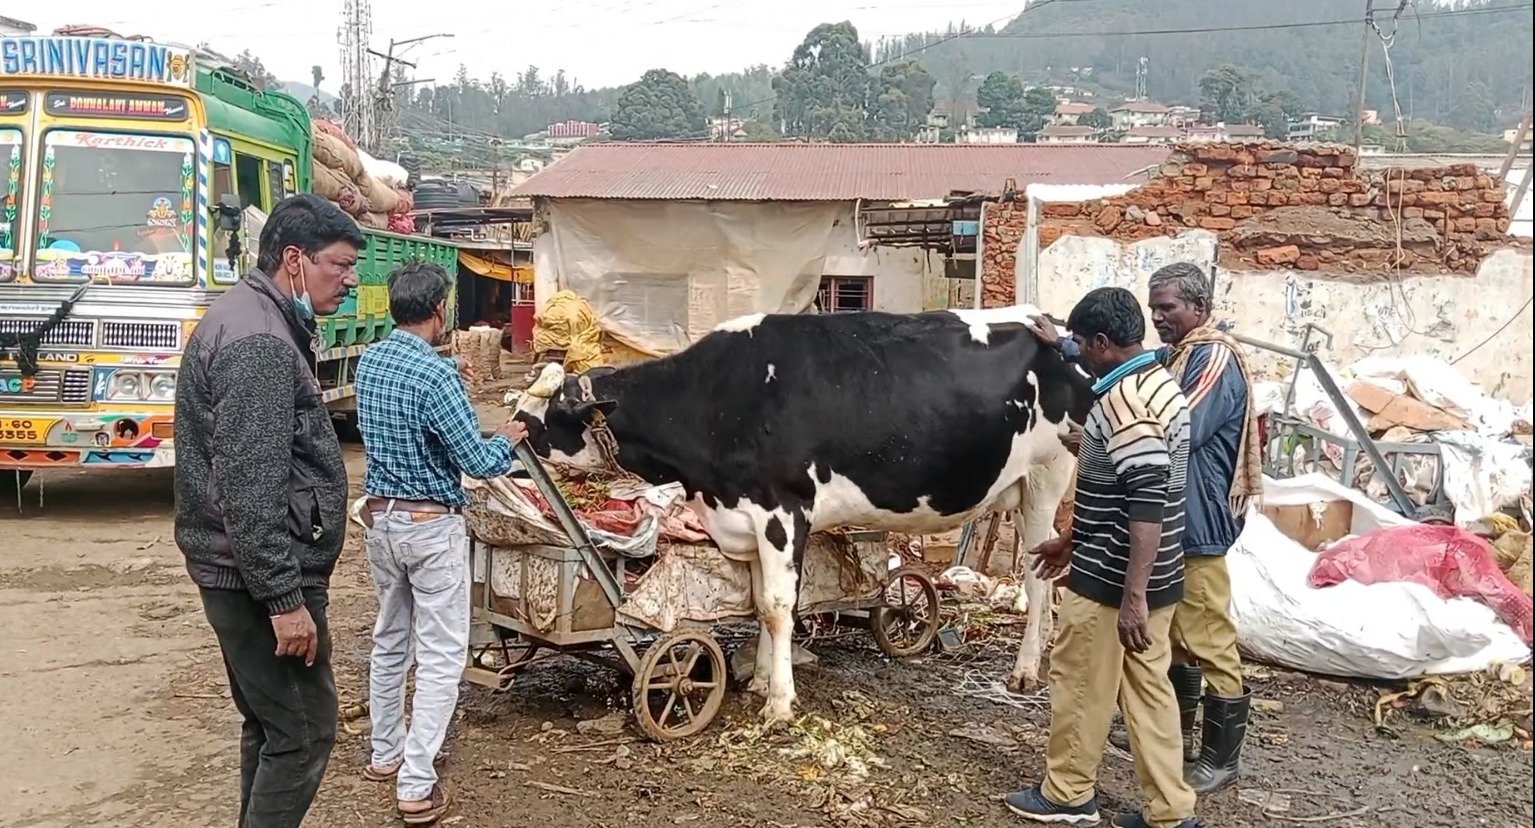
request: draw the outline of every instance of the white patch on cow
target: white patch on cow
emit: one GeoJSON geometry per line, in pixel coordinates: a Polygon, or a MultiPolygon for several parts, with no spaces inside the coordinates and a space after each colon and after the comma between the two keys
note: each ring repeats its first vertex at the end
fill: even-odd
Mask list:
{"type": "Polygon", "coordinates": [[[1026,323],[1032,315],[1044,315],[1041,310],[1031,305],[1016,305],[1007,307],[982,309],[948,309],[947,312],[955,315],[968,325],[973,339],[980,344],[989,344],[990,326],[995,324],[1014,323],[1026,323]]]}
{"type": "Polygon", "coordinates": [[[607,471],[609,467],[594,439],[589,429],[582,429],[582,448],[574,454],[567,454],[551,446],[549,459],[577,470],[589,473],[598,473],[607,471]]]}
{"type": "Polygon", "coordinates": [[[551,399],[560,392],[566,377],[566,372],[561,364],[551,362],[544,366],[535,380],[528,388],[518,394],[513,402],[508,394],[507,403],[515,402],[514,414],[523,413],[540,421],[544,421],[551,399]]]}
{"type": "Polygon", "coordinates": [[[1088,372],[1080,363],[1073,362],[1071,364],[1081,378],[1091,381],[1096,378],[1088,372]]]}
{"type": "Polygon", "coordinates": [[[796,695],[792,667],[792,631],[798,595],[798,574],[794,559],[796,525],[791,514],[785,509],[767,509],[744,498],[729,506],[710,507],[699,496],[689,503],[699,514],[707,532],[727,557],[751,562],[753,598],[759,622],[759,639],[755,672],[749,690],[767,693],[761,715],[770,721],[789,721],[792,717],[792,708],[796,695]],[[782,549],[768,540],[769,528],[775,518],[782,527],[785,541],[782,549]]]}
{"type": "Polygon", "coordinates": [[[767,373],[765,381],[765,384],[770,383],[776,378],[776,366],[770,362],[767,367],[767,373]]]}
{"type": "Polygon", "coordinates": [[[760,313],[755,313],[727,320],[716,325],[713,331],[749,333],[765,319],[766,314],[760,313]]]}

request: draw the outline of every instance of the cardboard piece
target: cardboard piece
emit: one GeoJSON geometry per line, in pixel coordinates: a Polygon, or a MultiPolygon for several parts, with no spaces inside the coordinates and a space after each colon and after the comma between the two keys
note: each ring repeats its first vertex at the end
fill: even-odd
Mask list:
{"type": "Polygon", "coordinates": [[[1262,507],[1262,514],[1269,519],[1280,532],[1305,548],[1313,552],[1350,534],[1354,517],[1354,504],[1346,500],[1333,500],[1307,504],[1286,504],[1282,505],[1266,504],[1262,507]]]}
{"type": "Polygon", "coordinates": [[[1373,415],[1366,424],[1367,429],[1374,434],[1399,426],[1418,432],[1468,430],[1470,425],[1462,418],[1407,394],[1397,394],[1387,389],[1366,381],[1356,381],[1349,386],[1347,394],[1362,408],[1373,415]]]}

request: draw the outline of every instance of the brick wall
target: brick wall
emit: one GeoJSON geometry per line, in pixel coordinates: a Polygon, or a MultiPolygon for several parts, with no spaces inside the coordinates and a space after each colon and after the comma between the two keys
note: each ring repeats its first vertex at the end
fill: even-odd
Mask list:
{"type": "MultiPolygon", "coordinates": [[[[1135,241],[1198,227],[1219,234],[1222,264],[1354,274],[1367,278],[1399,273],[1474,273],[1478,264],[1496,248],[1529,246],[1529,241],[1507,237],[1509,218],[1503,183],[1470,164],[1418,169],[1361,169],[1351,148],[1331,145],[1290,145],[1266,142],[1246,144],[1178,144],[1152,180],[1123,196],[1084,203],[1043,204],[1039,239],[1041,249],[1068,233],[1135,241]]],[[[1011,297],[1013,263],[988,245],[982,281],[1004,282],[1011,297]],[[1006,275],[990,273],[994,266],[1006,275]]],[[[998,211],[1005,224],[994,231],[1000,245],[1013,236],[1013,212],[998,211]]],[[[1004,251],[1010,258],[1017,244],[1004,251]]]]}
{"type": "Polygon", "coordinates": [[[987,204],[982,232],[982,261],[980,265],[982,308],[1005,307],[1016,304],[1015,289],[1016,255],[1026,227],[1027,208],[1023,201],[987,204]]]}

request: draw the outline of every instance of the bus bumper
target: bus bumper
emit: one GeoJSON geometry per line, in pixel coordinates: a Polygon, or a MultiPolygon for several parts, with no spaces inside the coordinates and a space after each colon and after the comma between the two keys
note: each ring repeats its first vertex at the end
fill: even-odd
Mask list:
{"type": "Polygon", "coordinates": [[[0,469],[131,468],[169,467],[174,465],[173,422],[171,413],[122,412],[109,414],[100,412],[40,412],[0,410],[0,469]]]}

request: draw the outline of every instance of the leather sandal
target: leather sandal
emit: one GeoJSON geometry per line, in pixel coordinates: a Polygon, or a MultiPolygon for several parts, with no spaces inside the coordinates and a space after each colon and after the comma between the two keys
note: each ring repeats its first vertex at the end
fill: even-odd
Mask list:
{"type": "Polygon", "coordinates": [[[365,779],[372,782],[387,782],[395,778],[403,764],[403,760],[396,761],[383,766],[369,764],[364,767],[362,774],[365,779]]]}
{"type": "Polygon", "coordinates": [[[397,808],[405,825],[425,825],[434,824],[446,814],[450,803],[450,797],[444,783],[438,782],[433,787],[428,797],[421,800],[401,800],[397,802],[397,808]]]}

